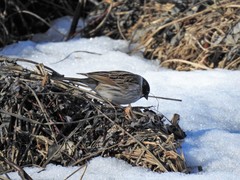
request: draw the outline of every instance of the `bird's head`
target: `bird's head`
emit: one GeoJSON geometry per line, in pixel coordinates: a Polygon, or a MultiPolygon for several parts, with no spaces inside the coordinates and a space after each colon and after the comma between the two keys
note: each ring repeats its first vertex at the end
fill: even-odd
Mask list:
{"type": "Polygon", "coordinates": [[[147,80],[143,78],[142,83],[142,97],[146,97],[144,98],[148,99],[148,96],[150,92],[150,87],[147,81],[145,81],[147,80]]]}

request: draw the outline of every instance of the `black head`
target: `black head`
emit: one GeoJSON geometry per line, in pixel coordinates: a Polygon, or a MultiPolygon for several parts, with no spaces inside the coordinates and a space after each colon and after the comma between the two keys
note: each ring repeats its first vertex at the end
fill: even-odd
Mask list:
{"type": "Polygon", "coordinates": [[[142,85],[142,97],[146,97],[144,98],[148,99],[148,96],[150,92],[150,87],[147,81],[143,78],[142,85]]]}

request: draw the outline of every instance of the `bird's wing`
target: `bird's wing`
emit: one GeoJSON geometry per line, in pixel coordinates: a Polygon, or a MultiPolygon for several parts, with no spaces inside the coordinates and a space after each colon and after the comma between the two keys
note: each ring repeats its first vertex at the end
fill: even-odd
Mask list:
{"type": "Polygon", "coordinates": [[[112,80],[107,72],[94,72],[92,73],[76,73],[78,74],[86,76],[91,79],[93,79],[100,83],[107,84],[115,86],[118,86],[114,80],[112,80]]]}

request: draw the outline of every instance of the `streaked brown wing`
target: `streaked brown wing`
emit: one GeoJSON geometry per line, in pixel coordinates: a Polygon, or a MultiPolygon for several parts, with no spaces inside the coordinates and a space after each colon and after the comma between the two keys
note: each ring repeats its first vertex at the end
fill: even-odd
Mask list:
{"type": "Polygon", "coordinates": [[[99,72],[83,73],[77,73],[85,76],[87,76],[89,78],[93,79],[101,83],[106,84],[112,85],[114,86],[118,86],[109,76],[109,72],[101,71],[103,72],[99,72]]]}
{"type": "MultiPolygon", "coordinates": [[[[81,73],[77,73],[86,76],[89,78],[93,79],[101,83],[102,83],[119,87],[123,87],[130,84],[138,84],[139,82],[138,78],[139,76],[135,74],[129,72],[123,71],[99,71],[99,72],[81,73]],[[126,83],[127,82],[129,83],[126,83]]],[[[124,91],[124,88],[120,88],[123,89],[124,91]]],[[[127,86],[126,89],[128,88],[127,86]]]]}
{"type": "Polygon", "coordinates": [[[125,94],[131,91],[134,91],[139,88],[139,76],[135,74],[129,72],[123,71],[112,71],[109,75],[111,79],[115,81],[118,87],[121,87],[120,90],[123,94],[125,94]]]}
{"type": "Polygon", "coordinates": [[[116,82],[118,82],[118,85],[123,86],[125,86],[127,84],[138,84],[139,82],[139,76],[135,74],[129,72],[123,71],[112,71],[114,72],[110,74],[110,78],[113,79],[120,79],[116,82]]]}

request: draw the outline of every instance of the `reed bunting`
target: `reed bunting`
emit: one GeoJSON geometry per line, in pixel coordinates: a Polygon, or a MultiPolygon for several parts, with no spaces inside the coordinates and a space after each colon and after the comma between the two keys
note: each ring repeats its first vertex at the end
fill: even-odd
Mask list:
{"type": "Polygon", "coordinates": [[[123,104],[130,104],[137,101],[138,100],[143,97],[147,98],[148,100],[148,95],[150,91],[150,88],[148,83],[142,76],[128,72],[124,71],[101,71],[97,72],[83,73],[78,73],[78,74],[86,76],[88,78],[82,79],[80,81],[88,86],[103,98],[108,100],[114,104],[118,105],[123,104]]]}

